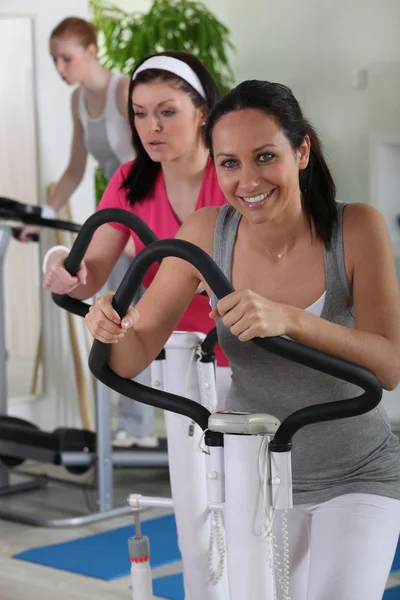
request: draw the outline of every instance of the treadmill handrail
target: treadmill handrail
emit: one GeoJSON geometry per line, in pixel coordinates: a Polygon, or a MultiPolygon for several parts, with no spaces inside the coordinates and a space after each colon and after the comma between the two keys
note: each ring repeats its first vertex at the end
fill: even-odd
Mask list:
{"type": "MultiPolygon", "coordinates": [[[[382,398],[382,388],[376,376],[364,368],[298,343],[281,337],[253,338],[252,343],[276,355],[359,386],[365,392],[354,398],[314,405],[298,410],[283,421],[274,437],[276,448],[290,443],[293,436],[300,428],[309,424],[360,415],[374,409],[382,398]]],[[[178,257],[191,263],[201,272],[210,287],[219,299],[234,291],[229,281],[208,254],[195,245],[183,240],[163,240],[154,243],[141,251],[131,265],[114,296],[113,305],[121,318],[125,315],[139,286],[149,267],[155,262],[169,256],[178,257]]],[[[188,399],[175,397],[168,408],[169,400],[164,392],[151,390],[151,399],[144,391],[145,387],[118,376],[108,367],[107,362],[111,346],[95,340],[89,358],[89,367],[97,378],[111,388],[131,398],[149,403],[158,407],[188,416],[196,422],[205,430],[208,425],[208,418],[193,407],[189,408],[188,399]]]]}
{"type": "Polygon", "coordinates": [[[0,219],[15,221],[19,221],[27,225],[32,225],[77,233],[81,230],[81,225],[72,222],[58,219],[50,219],[41,217],[43,206],[26,204],[4,197],[0,197],[0,219]]]}
{"type": "Polygon", "coordinates": [[[32,215],[39,217],[41,216],[41,206],[37,205],[29,204],[25,204],[9,198],[7,197],[0,196],[0,210],[4,210],[14,214],[22,218],[26,216],[28,217],[32,215]]]}

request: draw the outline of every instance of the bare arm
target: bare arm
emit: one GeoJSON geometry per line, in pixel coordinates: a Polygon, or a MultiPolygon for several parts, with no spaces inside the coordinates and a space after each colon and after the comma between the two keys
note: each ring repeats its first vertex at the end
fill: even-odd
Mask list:
{"type": "Polygon", "coordinates": [[[352,281],[355,315],[355,329],[350,329],[330,322],[289,306],[289,323],[286,333],[295,340],[362,366],[376,374],[385,389],[393,390],[400,381],[400,314],[399,293],[390,237],[384,219],[380,213],[368,205],[356,204],[346,206],[344,213],[344,242],[347,271],[352,281]]]}
{"type": "Polygon", "coordinates": [[[49,204],[57,211],[64,205],[76,189],[82,180],[85,170],[87,158],[87,151],[84,142],[84,135],[83,128],[78,116],[78,89],[73,92],[71,99],[71,108],[73,124],[73,134],[69,162],[67,167],[57,184],[49,200],[49,204]]]}
{"type": "Polygon", "coordinates": [[[125,247],[129,234],[121,232],[107,224],[100,226],[95,233],[84,257],[84,263],[77,277],[71,277],[63,266],[67,253],[63,251],[54,252],[49,259],[44,280],[44,287],[50,291],[60,294],[67,293],[73,297],[82,300],[91,297],[101,289],[109,277],[115,264],[125,247]]]}
{"type": "MultiPolygon", "coordinates": [[[[163,260],[155,278],[135,308],[130,310],[127,316],[121,321],[111,305],[112,294],[107,295],[99,300],[86,317],[86,322],[92,335],[105,343],[112,343],[108,365],[119,375],[125,378],[133,378],[153,361],[164,346],[186,309],[202,278],[198,272],[190,263],[176,258],[168,258],[163,260]],[[124,326],[125,322],[131,324],[127,330],[124,326]]],[[[182,226],[176,237],[190,241],[201,247],[211,255],[212,249],[212,239],[215,220],[218,209],[208,208],[194,213],[182,226]]]]}
{"type": "MultiPolygon", "coordinates": [[[[87,153],[84,143],[83,131],[81,123],[78,117],[77,108],[78,90],[74,90],[71,99],[71,107],[73,123],[73,135],[70,154],[70,159],[67,167],[54,189],[48,202],[49,206],[56,212],[66,203],[79,185],[83,177],[86,165],[87,153]]],[[[19,241],[26,242],[31,241],[30,234],[39,233],[41,228],[37,226],[28,225],[23,228],[19,237],[19,241]]]]}

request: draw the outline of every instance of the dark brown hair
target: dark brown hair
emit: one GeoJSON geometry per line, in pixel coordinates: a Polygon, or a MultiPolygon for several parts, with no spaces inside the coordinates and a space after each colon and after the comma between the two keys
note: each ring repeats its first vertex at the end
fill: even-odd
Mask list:
{"type": "MultiPolygon", "coordinates": [[[[132,137],[132,144],[136,153],[136,157],[122,185],[127,191],[127,197],[132,205],[137,201],[145,198],[152,188],[161,167],[160,163],[152,161],[142,144],[135,125],[135,117],[131,99],[134,88],[139,84],[153,81],[164,82],[174,85],[189,95],[195,107],[206,107],[208,113],[220,98],[220,93],[214,80],[202,62],[192,54],[180,51],[165,51],[152,56],[169,56],[184,62],[196,73],[204,90],[206,98],[202,97],[191,85],[180,77],[166,70],[154,69],[148,69],[141,71],[135,79],[131,80],[129,89],[128,114],[132,137]]],[[[134,72],[149,56],[141,61],[135,67],[134,72]]]]}
{"type": "Polygon", "coordinates": [[[294,151],[299,149],[306,136],[310,138],[310,156],[308,166],[303,170],[299,170],[299,182],[302,195],[303,208],[310,219],[314,223],[318,237],[329,247],[333,231],[337,219],[336,204],[336,187],[324,156],[321,142],[316,131],[303,115],[298,102],[289,88],[280,84],[257,80],[249,80],[243,82],[233,89],[218,102],[209,115],[205,129],[206,143],[213,158],[212,137],[213,130],[216,124],[224,115],[234,112],[249,109],[259,110],[273,118],[291,144],[294,151]]]}

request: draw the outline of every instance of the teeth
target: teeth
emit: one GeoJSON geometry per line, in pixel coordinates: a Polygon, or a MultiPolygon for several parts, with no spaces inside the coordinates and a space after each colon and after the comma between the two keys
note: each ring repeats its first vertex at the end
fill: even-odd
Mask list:
{"type": "Polygon", "coordinates": [[[268,192],[251,197],[243,197],[243,198],[246,202],[253,203],[259,202],[265,199],[270,196],[273,191],[274,190],[269,190],[268,192]]]}

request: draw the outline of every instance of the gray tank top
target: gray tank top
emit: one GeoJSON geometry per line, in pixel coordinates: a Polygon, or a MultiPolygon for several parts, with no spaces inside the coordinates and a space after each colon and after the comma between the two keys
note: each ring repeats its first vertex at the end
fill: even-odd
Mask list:
{"type": "MultiPolygon", "coordinates": [[[[362,416],[307,426],[294,436],[292,458],[294,503],[299,504],[319,503],[345,493],[370,493],[400,499],[400,448],[398,440],[391,431],[387,416],[383,408],[379,406],[372,411],[362,416]]],[[[229,360],[232,371],[232,381],[224,409],[233,410],[246,410],[271,414],[282,420],[295,411],[311,404],[346,399],[360,395],[363,391],[353,385],[288,361],[262,350],[250,342],[242,343],[223,324],[221,319],[217,319],[218,338],[222,348],[229,360]]],[[[348,327],[354,327],[353,305],[350,285],[345,270],[342,229],[342,219],[344,204],[337,203],[338,223],[333,236],[331,248],[324,251],[326,282],[326,293],[321,318],[348,327]]],[[[231,277],[233,251],[241,215],[229,204],[220,209],[214,232],[214,259],[230,281],[231,277]]],[[[212,295],[211,304],[215,307],[217,299],[212,295]]]]}
{"type": "Polygon", "coordinates": [[[116,98],[118,82],[123,75],[113,72],[108,85],[106,102],[104,111],[99,117],[93,118],[87,113],[83,87],[78,90],[78,114],[84,130],[84,140],[86,149],[97,161],[106,178],[110,179],[121,164],[132,160],[135,156],[131,141],[131,134],[129,126],[126,120],[119,112],[116,98]]]}

